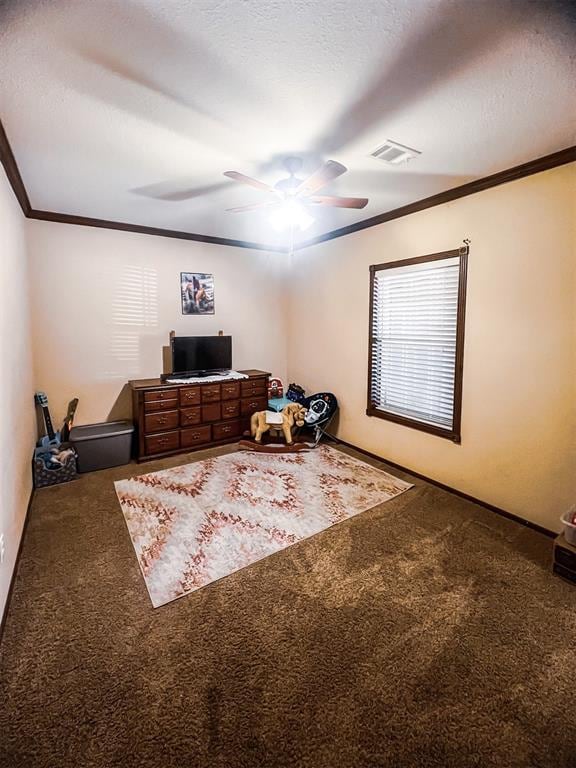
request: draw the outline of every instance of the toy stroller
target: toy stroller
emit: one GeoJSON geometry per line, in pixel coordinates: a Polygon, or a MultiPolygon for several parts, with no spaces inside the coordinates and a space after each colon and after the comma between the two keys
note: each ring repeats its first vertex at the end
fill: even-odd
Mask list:
{"type": "Polygon", "coordinates": [[[311,396],[305,399],[303,403],[308,411],[305,417],[305,427],[313,428],[314,434],[314,440],[313,447],[317,447],[322,437],[326,436],[333,440],[337,439],[326,431],[334,416],[338,408],[338,403],[336,397],[331,393],[322,392],[311,396]]]}

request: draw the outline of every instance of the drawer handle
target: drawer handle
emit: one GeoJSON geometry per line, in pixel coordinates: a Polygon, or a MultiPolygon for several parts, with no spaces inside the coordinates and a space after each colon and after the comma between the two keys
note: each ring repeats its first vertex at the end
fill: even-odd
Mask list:
{"type": "Polygon", "coordinates": [[[167,445],[169,441],[167,440],[169,439],[163,438],[165,439],[161,439],[158,441],[160,445],[167,445]]]}
{"type": "Polygon", "coordinates": [[[185,398],[189,400],[192,399],[193,399],[194,396],[193,393],[186,393],[185,398]]]}
{"type": "Polygon", "coordinates": [[[167,418],[165,417],[161,418],[157,418],[157,423],[163,425],[167,423],[167,418]]]}
{"type": "Polygon", "coordinates": [[[226,433],[231,431],[231,427],[227,426],[225,426],[221,428],[222,432],[226,433]]]}

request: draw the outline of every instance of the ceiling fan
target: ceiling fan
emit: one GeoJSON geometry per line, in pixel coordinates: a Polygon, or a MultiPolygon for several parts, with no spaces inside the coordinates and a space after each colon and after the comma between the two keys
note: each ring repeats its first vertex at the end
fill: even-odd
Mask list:
{"type": "Polygon", "coordinates": [[[289,176],[279,181],[273,186],[235,171],[226,171],[224,175],[233,180],[274,195],[274,200],[227,209],[228,212],[239,213],[269,208],[273,209],[270,220],[279,230],[291,227],[306,229],[314,220],[306,209],[316,205],[341,208],[362,209],[369,203],[367,198],[329,196],[315,194],[321,188],[347,171],[345,166],[335,161],[328,160],[305,180],[296,176],[302,165],[301,158],[287,158],[284,163],[289,176]]]}

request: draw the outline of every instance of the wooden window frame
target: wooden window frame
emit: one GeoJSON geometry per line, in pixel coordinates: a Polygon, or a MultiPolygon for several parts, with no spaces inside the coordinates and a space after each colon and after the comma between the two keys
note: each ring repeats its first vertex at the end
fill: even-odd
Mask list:
{"type": "Polygon", "coordinates": [[[467,272],[468,264],[468,246],[452,250],[370,266],[369,325],[369,335],[367,407],[366,414],[450,440],[457,444],[461,443],[461,422],[463,379],[464,342],[465,326],[467,272]],[[374,302],[374,287],[375,273],[382,270],[448,259],[460,257],[456,327],[455,372],[453,407],[453,423],[451,429],[423,422],[376,408],[371,402],[374,302]]]}

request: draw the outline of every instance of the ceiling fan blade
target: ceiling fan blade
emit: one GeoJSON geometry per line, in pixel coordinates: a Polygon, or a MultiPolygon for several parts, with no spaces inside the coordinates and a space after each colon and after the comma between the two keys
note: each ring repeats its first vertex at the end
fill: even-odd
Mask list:
{"type": "Polygon", "coordinates": [[[226,212],[236,212],[234,213],[256,210],[273,206],[278,205],[278,201],[274,201],[270,202],[266,202],[253,204],[237,207],[226,209],[226,212]]]}
{"type": "Polygon", "coordinates": [[[235,171],[226,171],[223,175],[233,180],[253,187],[258,189],[278,195],[278,191],[273,187],[263,182],[235,171]]]}
{"type": "Polygon", "coordinates": [[[399,115],[416,104],[424,103],[434,89],[451,81],[459,72],[470,71],[501,46],[506,46],[509,40],[523,30],[529,29],[532,23],[531,5],[536,10],[540,5],[550,7],[550,16],[564,7],[562,3],[526,3],[524,8],[514,1],[486,0],[480,3],[465,3],[441,2],[442,13],[418,13],[406,34],[405,41],[392,57],[389,45],[382,46],[382,59],[374,68],[375,75],[364,92],[350,102],[343,112],[337,115],[324,136],[320,138],[315,147],[318,152],[333,153],[357,142],[378,126],[387,126],[399,115]]]}
{"type": "Polygon", "coordinates": [[[312,194],[348,170],[345,166],[335,161],[329,160],[317,170],[297,187],[295,191],[295,195],[303,195],[307,196],[312,194]]]}
{"type": "MultiPolygon", "coordinates": [[[[200,197],[206,196],[227,187],[227,182],[219,182],[202,186],[185,186],[185,180],[179,184],[175,181],[161,182],[129,190],[134,194],[152,199],[170,202],[178,202],[185,201],[200,197]]],[[[190,185],[190,179],[186,183],[190,185]]]]}
{"type": "Polygon", "coordinates": [[[360,209],[364,208],[368,203],[368,198],[347,197],[327,196],[315,196],[306,198],[307,202],[333,207],[360,209]]]}

